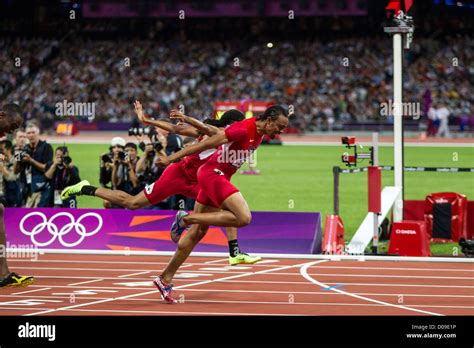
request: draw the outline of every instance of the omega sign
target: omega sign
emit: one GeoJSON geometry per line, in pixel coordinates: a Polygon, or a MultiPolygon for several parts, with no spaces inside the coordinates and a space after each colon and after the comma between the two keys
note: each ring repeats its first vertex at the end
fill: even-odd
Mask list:
{"type": "Polygon", "coordinates": [[[407,234],[412,235],[418,233],[414,230],[406,230],[398,229],[394,232],[397,234],[407,234]]]}

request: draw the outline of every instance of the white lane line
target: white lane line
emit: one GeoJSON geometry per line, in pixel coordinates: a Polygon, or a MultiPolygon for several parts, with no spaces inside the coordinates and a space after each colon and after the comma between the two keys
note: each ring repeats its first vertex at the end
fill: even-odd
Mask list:
{"type": "MultiPolygon", "coordinates": [[[[442,316],[442,314],[431,312],[421,310],[409,307],[389,303],[362,296],[358,295],[335,288],[331,288],[330,291],[334,291],[349,296],[363,300],[380,304],[387,306],[413,311],[426,314],[438,316],[442,316]]],[[[302,276],[310,282],[319,286],[323,288],[329,288],[329,286],[314,279],[308,274],[308,268],[314,265],[316,263],[306,263],[300,268],[300,272],[302,276]]]]}
{"type": "Polygon", "coordinates": [[[41,291],[46,290],[50,290],[51,288],[49,287],[47,288],[43,288],[32,290],[25,291],[21,292],[13,293],[10,295],[19,295],[29,293],[41,291]]]}
{"type": "MultiPolygon", "coordinates": [[[[369,286],[392,287],[416,287],[439,288],[453,288],[470,289],[474,288],[474,286],[466,285],[438,285],[416,284],[407,284],[385,283],[368,283],[348,282],[344,282],[345,285],[350,286],[369,286]]],[[[238,283],[247,283],[270,284],[288,284],[303,285],[308,283],[304,281],[277,281],[255,280],[251,281],[241,280],[237,281],[229,280],[219,280],[219,282],[238,283]]],[[[89,279],[92,277],[82,276],[37,276],[34,278],[41,279],[89,279]]],[[[127,280],[145,281],[149,278],[129,278],[127,280]]],[[[107,280],[117,280],[117,277],[103,277],[100,279],[107,280]]],[[[53,287],[68,287],[68,285],[47,285],[53,287]]],[[[175,277],[175,282],[187,281],[187,279],[179,279],[175,277]]],[[[340,283],[334,282],[325,282],[328,284],[335,285],[340,283]]],[[[28,287],[34,287],[45,286],[45,285],[31,285],[28,287]]],[[[92,286],[95,288],[101,288],[103,287],[98,287],[92,286]]]]}
{"type": "MultiPolygon", "coordinates": [[[[290,265],[280,267],[275,269],[264,270],[255,272],[248,272],[248,273],[231,276],[220,278],[213,280],[207,280],[175,287],[175,290],[179,289],[211,283],[218,281],[238,278],[248,276],[267,273],[275,271],[282,270],[295,267],[300,267],[306,263],[290,265]]],[[[146,295],[151,294],[157,294],[156,288],[155,290],[142,293],[135,294],[118,297],[105,300],[96,301],[88,303],[80,304],[71,306],[61,307],[51,310],[32,313],[26,314],[26,316],[40,315],[53,312],[86,306],[91,305],[119,300],[127,299],[146,295]]],[[[322,262],[326,262],[326,260],[320,260],[315,262],[312,262],[312,264],[316,264],[322,262]]]]}
{"type": "MultiPolygon", "coordinates": [[[[206,264],[221,263],[219,262],[227,261],[228,263],[228,259],[226,258],[222,259],[221,259],[209,261],[203,262],[206,264]]],[[[197,263],[196,265],[198,265],[197,263]]]]}
{"type": "MultiPolygon", "coordinates": [[[[365,296],[369,296],[392,297],[397,298],[402,295],[404,297],[422,297],[457,298],[474,298],[474,295],[440,294],[442,295],[424,294],[410,294],[402,293],[404,294],[396,293],[364,293],[354,292],[354,294],[365,296]]],[[[223,290],[209,289],[181,289],[181,291],[198,292],[237,293],[273,294],[281,294],[288,295],[289,291],[278,291],[256,290],[237,290],[227,289],[223,290]]],[[[306,295],[313,295],[344,296],[346,295],[329,291],[315,292],[295,291],[291,291],[291,294],[306,295]]],[[[35,298],[47,298],[52,297],[65,298],[69,298],[69,296],[56,295],[52,294],[53,295],[36,295],[35,298]]],[[[103,300],[108,298],[102,297],[76,297],[76,300],[86,299],[93,300],[103,300]]],[[[9,295],[0,295],[0,298],[5,297],[13,297],[28,298],[31,296],[25,295],[17,295],[11,294],[9,295]]],[[[131,290],[133,289],[116,287],[109,289],[126,290],[131,290]]],[[[153,299],[146,298],[144,299],[132,299],[136,301],[149,301],[153,299]]],[[[150,288],[134,288],[134,290],[147,290],[150,288]]]]}
{"type": "Polygon", "coordinates": [[[219,315],[232,316],[285,316],[306,316],[301,314],[274,313],[252,313],[230,312],[195,312],[189,311],[185,312],[181,311],[149,311],[127,310],[104,310],[82,309],[73,309],[70,311],[94,312],[117,313],[129,313],[152,314],[169,314],[182,316],[185,315],[214,315],[221,316],[219,315]]]}
{"type": "Polygon", "coordinates": [[[438,268],[419,268],[397,267],[368,267],[346,266],[321,266],[317,268],[328,269],[358,269],[356,270],[362,269],[373,270],[371,269],[380,270],[394,270],[399,271],[397,270],[410,271],[432,271],[461,272],[474,272],[474,268],[466,269],[460,269],[438,268]]]}
{"type": "Polygon", "coordinates": [[[153,271],[141,271],[143,272],[139,272],[128,274],[118,276],[118,278],[123,278],[131,276],[138,275],[146,274],[151,272],[153,271]]]}
{"type": "MultiPolygon", "coordinates": [[[[67,263],[94,264],[112,264],[116,265],[120,264],[133,265],[167,265],[169,262],[151,262],[129,261],[112,261],[86,260],[88,261],[80,260],[36,260],[35,263],[59,263],[63,264],[67,263]]],[[[185,267],[196,266],[205,266],[209,264],[225,261],[229,262],[228,259],[221,259],[217,260],[209,261],[203,263],[193,262],[192,263],[183,265],[181,268],[185,267]]],[[[280,260],[263,260],[251,265],[254,267],[273,267],[277,268],[280,265],[270,265],[265,263],[276,262],[280,262],[280,260]]],[[[29,260],[11,259],[13,260],[9,260],[9,263],[20,262],[18,263],[24,262],[23,263],[27,262],[30,263],[33,261],[29,260]]],[[[20,265],[15,267],[21,267],[20,265]]]]}
{"type": "MultiPolygon", "coordinates": [[[[462,285],[459,286],[455,285],[437,285],[415,284],[409,284],[379,283],[359,283],[343,282],[347,286],[351,285],[356,286],[377,286],[384,287],[382,286],[389,287],[421,287],[444,288],[465,288],[469,289],[474,288],[474,286],[462,285]]],[[[221,282],[227,282],[231,283],[234,282],[245,283],[280,284],[307,284],[307,282],[293,281],[264,281],[260,280],[250,281],[244,281],[246,280],[240,281],[225,280],[221,282]]],[[[336,285],[340,283],[334,282],[325,282],[328,284],[336,285]]]]}
{"type": "Polygon", "coordinates": [[[257,261],[259,262],[253,265],[265,264],[269,263],[280,262],[280,260],[270,259],[263,259],[265,260],[257,261]]]}
{"type": "MultiPolygon", "coordinates": [[[[459,277],[437,276],[428,276],[418,275],[414,276],[398,275],[390,275],[368,274],[345,274],[339,273],[335,274],[319,273],[310,273],[309,275],[313,276],[334,277],[362,277],[385,278],[405,278],[428,279],[451,279],[470,280],[474,280],[474,277],[459,277]]],[[[273,273],[276,275],[283,275],[283,273],[273,273]]],[[[284,275],[291,275],[293,274],[287,273],[284,275]]]]}
{"type": "Polygon", "coordinates": [[[64,286],[67,287],[81,285],[90,283],[95,282],[101,281],[105,279],[100,278],[99,279],[95,279],[87,281],[80,282],[76,283],[69,284],[68,286],[64,286]]]}
{"type": "Polygon", "coordinates": [[[29,311],[38,309],[41,310],[47,310],[50,308],[46,308],[38,307],[40,308],[23,307],[9,307],[1,306],[0,304],[0,310],[27,310],[29,311]]]}

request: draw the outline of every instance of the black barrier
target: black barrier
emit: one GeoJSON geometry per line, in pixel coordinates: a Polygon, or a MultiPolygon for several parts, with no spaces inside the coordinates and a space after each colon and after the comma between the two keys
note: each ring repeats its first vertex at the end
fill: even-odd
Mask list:
{"type": "MultiPolygon", "coordinates": [[[[455,172],[453,173],[462,172],[474,172],[474,168],[460,167],[461,168],[443,167],[404,167],[404,171],[411,172],[455,172]]],[[[337,168],[339,173],[350,173],[367,172],[368,167],[357,168],[351,169],[343,169],[338,167],[333,167],[333,172],[337,170],[337,168]]],[[[394,166],[387,166],[379,165],[380,168],[385,171],[390,171],[394,170],[394,166]]]]}
{"type": "MultiPolygon", "coordinates": [[[[344,169],[337,166],[333,166],[333,173],[334,187],[333,185],[334,213],[335,215],[339,215],[339,187],[340,183],[339,178],[339,174],[356,173],[367,172],[369,167],[363,167],[351,169],[344,169]]],[[[404,171],[409,172],[440,172],[449,173],[470,172],[474,173],[474,168],[464,167],[415,167],[404,167],[404,171]]],[[[393,171],[395,166],[380,165],[381,170],[386,171],[393,171]]]]}

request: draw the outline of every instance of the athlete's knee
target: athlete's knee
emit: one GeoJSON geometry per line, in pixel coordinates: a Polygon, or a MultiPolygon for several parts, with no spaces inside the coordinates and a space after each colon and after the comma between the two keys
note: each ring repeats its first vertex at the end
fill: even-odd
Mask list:
{"type": "Polygon", "coordinates": [[[250,212],[248,211],[249,212],[245,212],[238,215],[240,216],[237,216],[237,226],[234,227],[244,227],[250,224],[252,219],[252,216],[250,212]]]}

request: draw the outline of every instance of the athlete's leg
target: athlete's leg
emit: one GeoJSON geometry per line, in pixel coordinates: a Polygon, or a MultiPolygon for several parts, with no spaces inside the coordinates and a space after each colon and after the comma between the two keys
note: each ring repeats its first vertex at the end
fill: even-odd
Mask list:
{"type": "Polygon", "coordinates": [[[6,241],[6,235],[4,221],[4,207],[1,203],[0,206],[0,259],[0,279],[2,279],[6,277],[10,272],[8,268],[7,260],[6,241]]]}
{"type": "Polygon", "coordinates": [[[119,205],[128,209],[134,210],[145,207],[150,205],[150,203],[146,197],[143,191],[138,194],[133,196],[123,191],[117,190],[112,190],[104,188],[96,188],[94,196],[99,197],[108,201],[113,204],[119,205]]]}
{"type": "Polygon", "coordinates": [[[5,227],[4,222],[4,206],[0,203],[0,288],[9,287],[14,287],[27,286],[34,282],[34,278],[31,276],[21,276],[15,273],[10,273],[7,262],[6,237],[5,227]]]}
{"type": "MultiPolygon", "coordinates": [[[[161,275],[163,279],[166,283],[170,283],[175,274],[179,268],[189,256],[194,248],[205,235],[210,225],[196,225],[198,224],[192,226],[190,230],[179,240],[178,247],[175,253],[166,268],[161,275]]],[[[203,213],[217,210],[216,208],[205,206],[197,202],[196,201],[195,208],[196,213],[203,213]]]]}
{"type": "Polygon", "coordinates": [[[244,227],[251,223],[251,213],[247,203],[240,192],[235,192],[224,200],[221,207],[223,210],[215,212],[201,213],[193,213],[188,215],[183,218],[184,223],[188,225],[195,224],[210,225],[226,227],[244,227]]]}
{"type": "Polygon", "coordinates": [[[226,227],[225,229],[228,241],[236,240],[237,238],[237,228],[233,227],[226,227]]]}

